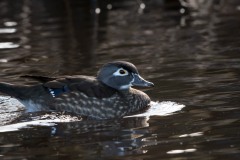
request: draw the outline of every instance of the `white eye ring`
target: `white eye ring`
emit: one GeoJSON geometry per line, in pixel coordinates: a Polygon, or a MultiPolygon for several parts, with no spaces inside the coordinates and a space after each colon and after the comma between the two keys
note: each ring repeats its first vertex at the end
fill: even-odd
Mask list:
{"type": "Polygon", "coordinates": [[[115,72],[112,74],[115,76],[125,76],[129,74],[130,73],[126,70],[122,68],[119,69],[115,72]]]}

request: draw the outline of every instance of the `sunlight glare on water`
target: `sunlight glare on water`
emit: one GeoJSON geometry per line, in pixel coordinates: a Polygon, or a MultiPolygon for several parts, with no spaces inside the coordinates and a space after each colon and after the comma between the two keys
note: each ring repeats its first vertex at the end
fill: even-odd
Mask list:
{"type": "Polygon", "coordinates": [[[6,49],[17,48],[21,45],[11,42],[0,42],[0,49],[6,49]]]}
{"type": "Polygon", "coordinates": [[[78,121],[80,120],[75,117],[67,116],[56,116],[54,114],[50,115],[45,115],[40,118],[42,119],[36,120],[35,120],[27,122],[22,122],[14,124],[7,125],[3,126],[0,127],[0,132],[8,132],[17,131],[24,128],[30,128],[34,126],[53,126],[58,125],[55,123],[59,123],[74,122],[78,121]]]}
{"type": "Polygon", "coordinates": [[[16,29],[14,28],[0,28],[0,34],[7,33],[15,33],[16,31],[16,29]]]}

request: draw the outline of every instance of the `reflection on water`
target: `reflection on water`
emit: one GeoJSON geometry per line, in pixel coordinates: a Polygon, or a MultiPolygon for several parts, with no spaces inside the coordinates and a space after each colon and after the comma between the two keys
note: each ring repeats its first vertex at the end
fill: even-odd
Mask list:
{"type": "MultiPolygon", "coordinates": [[[[101,122],[85,121],[58,123],[48,126],[33,125],[27,128],[23,128],[17,131],[0,133],[0,157],[6,159],[142,159],[236,159],[240,156],[239,145],[239,100],[240,36],[239,1],[213,0],[206,1],[190,0],[183,1],[174,0],[170,1],[160,0],[143,1],[127,0],[119,1],[115,0],[91,1],[86,0],[82,1],[72,0],[66,1],[56,0],[14,0],[10,1],[1,0],[0,8],[0,81],[25,84],[36,83],[29,80],[17,77],[28,74],[43,75],[64,75],[79,74],[96,75],[96,71],[102,64],[114,60],[125,60],[133,62],[138,68],[141,75],[155,84],[154,88],[143,90],[155,101],[166,101],[177,102],[186,106],[182,111],[168,116],[130,117],[115,121],[105,121],[101,122]]],[[[7,117],[19,117],[11,125],[31,122],[36,115],[28,115],[29,119],[21,117],[20,111],[3,114],[4,109],[0,103],[1,115],[9,123],[7,117]]]]}

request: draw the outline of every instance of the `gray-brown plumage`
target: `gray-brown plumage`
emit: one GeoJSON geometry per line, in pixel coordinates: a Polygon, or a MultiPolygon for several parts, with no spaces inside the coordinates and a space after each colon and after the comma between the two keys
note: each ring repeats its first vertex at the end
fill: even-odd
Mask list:
{"type": "Polygon", "coordinates": [[[32,76],[26,76],[35,79],[43,83],[32,86],[21,86],[4,83],[0,83],[0,92],[7,94],[17,99],[27,107],[27,111],[52,110],[72,112],[80,115],[98,119],[102,119],[117,118],[137,112],[147,107],[150,102],[150,97],[140,90],[134,89],[130,86],[141,86],[146,87],[153,86],[153,83],[147,81],[141,78],[135,66],[129,62],[121,61],[115,61],[117,62],[106,63],[99,71],[97,77],[85,76],[80,75],[76,76],[70,76],[57,78],[53,78],[32,76]]]}

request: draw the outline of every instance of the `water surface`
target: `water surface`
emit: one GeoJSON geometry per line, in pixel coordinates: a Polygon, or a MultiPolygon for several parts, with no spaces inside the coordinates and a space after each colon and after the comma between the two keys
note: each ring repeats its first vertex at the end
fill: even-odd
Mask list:
{"type": "MultiPolygon", "coordinates": [[[[156,102],[170,101],[186,105],[182,110],[167,116],[157,115],[125,118],[115,121],[83,121],[76,119],[61,123],[57,122],[47,125],[34,125],[13,131],[7,131],[0,133],[0,158],[5,159],[143,159],[238,159],[240,155],[240,129],[239,125],[240,115],[239,105],[240,33],[240,4],[237,0],[227,1],[206,1],[189,0],[187,4],[181,4],[177,1],[163,1],[159,0],[143,1],[80,1],[14,0],[10,1],[1,0],[0,8],[0,81],[22,84],[34,84],[31,80],[20,78],[18,76],[31,74],[48,76],[82,74],[95,75],[99,67],[107,62],[115,60],[126,60],[135,64],[144,78],[154,83],[156,87],[143,90],[156,102]]],[[[22,115],[22,110],[14,112],[17,118],[3,125],[9,125],[53,118],[67,119],[69,115],[64,116],[47,113],[22,115]]]]}

